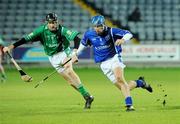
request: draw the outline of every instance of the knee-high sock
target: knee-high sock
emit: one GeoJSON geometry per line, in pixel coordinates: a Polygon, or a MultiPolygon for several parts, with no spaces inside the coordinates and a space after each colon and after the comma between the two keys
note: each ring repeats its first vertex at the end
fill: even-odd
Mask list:
{"type": "Polygon", "coordinates": [[[79,84],[79,86],[77,88],[79,92],[80,92],[83,97],[90,96],[89,92],[86,90],[82,84],[79,84]]]}

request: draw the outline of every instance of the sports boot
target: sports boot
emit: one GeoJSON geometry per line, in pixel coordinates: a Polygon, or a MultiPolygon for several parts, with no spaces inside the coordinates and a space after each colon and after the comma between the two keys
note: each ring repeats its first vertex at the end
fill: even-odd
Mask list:
{"type": "Polygon", "coordinates": [[[92,101],[93,103],[94,97],[92,96],[87,96],[83,98],[86,100],[84,109],[90,109],[91,107],[92,101]]]}
{"type": "Polygon", "coordinates": [[[134,107],[132,105],[130,106],[126,106],[126,110],[127,112],[134,111],[135,111],[134,107]]]}
{"type": "Polygon", "coordinates": [[[153,91],[152,87],[149,85],[151,84],[149,84],[145,81],[144,77],[140,77],[137,79],[143,81],[143,85],[144,84],[142,88],[147,90],[148,91],[152,93],[153,91]]]}

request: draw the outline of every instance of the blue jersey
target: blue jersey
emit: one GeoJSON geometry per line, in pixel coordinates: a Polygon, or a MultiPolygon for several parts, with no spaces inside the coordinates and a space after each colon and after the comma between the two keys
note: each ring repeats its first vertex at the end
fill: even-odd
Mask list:
{"type": "Polygon", "coordinates": [[[123,51],[122,50],[121,46],[115,46],[115,43],[114,43],[117,39],[121,39],[125,34],[130,33],[129,31],[120,29],[118,28],[114,28],[106,27],[106,28],[103,34],[99,35],[97,34],[95,30],[91,29],[90,29],[87,31],[85,33],[81,41],[81,42],[84,46],[88,46],[89,45],[93,47],[94,55],[94,59],[96,63],[105,61],[106,60],[113,57],[116,53],[117,54],[121,55],[119,54],[123,51]]]}

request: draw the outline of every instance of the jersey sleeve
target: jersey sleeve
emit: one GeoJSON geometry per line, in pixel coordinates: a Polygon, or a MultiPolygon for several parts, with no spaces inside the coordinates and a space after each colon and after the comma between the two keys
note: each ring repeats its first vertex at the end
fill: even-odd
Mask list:
{"type": "Polygon", "coordinates": [[[66,38],[69,42],[74,40],[74,39],[79,33],[80,32],[70,30],[64,27],[62,27],[61,34],[66,37],[66,38]]]}
{"type": "Polygon", "coordinates": [[[32,32],[24,36],[24,37],[27,42],[29,41],[33,41],[37,39],[41,34],[43,32],[44,26],[41,26],[37,28],[32,32]]]}
{"type": "Polygon", "coordinates": [[[85,32],[82,39],[81,38],[81,43],[85,46],[91,45],[89,40],[88,37],[88,32],[85,32]]]}
{"type": "Polygon", "coordinates": [[[113,36],[114,34],[117,38],[121,38],[126,34],[130,34],[132,33],[127,30],[125,30],[117,28],[112,28],[113,36]]]}

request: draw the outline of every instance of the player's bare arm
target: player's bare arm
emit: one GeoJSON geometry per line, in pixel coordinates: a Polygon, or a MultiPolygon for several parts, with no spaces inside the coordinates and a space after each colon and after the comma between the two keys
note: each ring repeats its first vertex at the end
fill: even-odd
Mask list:
{"type": "Polygon", "coordinates": [[[118,46],[125,43],[125,42],[129,40],[134,36],[132,34],[128,33],[124,35],[121,39],[117,39],[115,43],[116,46],[118,46]]]}
{"type": "Polygon", "coordinates": [[[14,45],[10,45],[8,46],[3,48],[3,51],[4,53],[9,52],[14,48],[14,45]]]}
{"type": "Polygon", "coordinates": [[[16,42],[15,43],[3,48],[3,51],[4,53],[9,52],[13,49],[21,45],[26,43],[26,42],[25,38],[23,38],[21,39],[16,42]]]}
{"type": "Polygon", "coordinates": [[[118,46],[124,43],[126,41],[123,39],[117,39],[115,43],[116,46],[118,46]]]}

